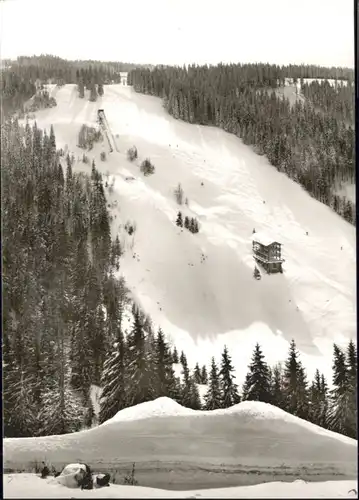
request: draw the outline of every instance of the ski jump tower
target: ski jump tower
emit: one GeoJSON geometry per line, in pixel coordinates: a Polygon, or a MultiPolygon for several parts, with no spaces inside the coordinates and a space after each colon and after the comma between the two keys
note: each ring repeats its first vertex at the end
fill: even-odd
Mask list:
{"type": "Polygon", "coordinates": [[[107,139],[110,151],[111,152],[115,151],[114,150],[118,151],[114,137],[111,131],[106,117],[103,109],[99,109],[98,112],[98,121],[102,130],[104,134],[107,139]]]}

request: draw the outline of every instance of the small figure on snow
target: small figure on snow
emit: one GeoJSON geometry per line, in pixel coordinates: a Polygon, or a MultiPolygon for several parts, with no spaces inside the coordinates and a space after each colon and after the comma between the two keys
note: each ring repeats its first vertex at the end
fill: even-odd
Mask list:
{"type": "Polygon", "coordinates": [[[252,232],[253,234],[257,232],[256,231],[254,227],[252,232]]]}
{"type": "Polygon", "coordinates": [[[86,489],[84,490],[89,490],[93,489],[93,480],[91,471],[90,467],[86,464],[84,464],[86,469],[85,475],[84,476],[81,482],[81,490],[86,489]]]}
{"type": "Polygon", "coordinates": [[[255,266],[254,273],[253,275],[255,279],[259,280],[261,279],[261,275],[259,269],[258,270],[257,266],[255,266]]]}
{"type": "Polygon", "coordinates": [[[43,467],[41,471],[41,478],[47,478],[49,476],[50,472],[49,468],[46,466],[45,462],[42,462],[43,467]]]}

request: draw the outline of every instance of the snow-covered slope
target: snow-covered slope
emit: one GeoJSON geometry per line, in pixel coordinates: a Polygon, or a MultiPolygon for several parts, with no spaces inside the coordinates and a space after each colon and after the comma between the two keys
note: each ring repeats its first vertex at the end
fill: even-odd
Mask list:
{"type": "MultiPolygon", "coordinates": [[[[94,124],[99,108],[104,110],[119,151],[109,154],[106,162],[100,162],[100,151],[107,148],[105,142],[89,153],[96,161],[112,188],[108,194],[114,218],[113,234],[119,234],[126,248],[121,264],[121,269],[134,296],[144,309],[175,343],[178,349],[186,352],[190,365],[208,363],[213,354],[217,359],[226,343],[237,367],[238,383],[242,382],[255,343],[260,342],[270,364],[282,359],[287,355],[288,343],[294,337],[310,376],[317,367],[331,377],[332,341],[342,344],[356,334],[355,258],[355,228],[304,192],[301,187],[277,171],[237,138],[215,128],[192,125],[175,120],[166,113],[160,99],[137,94],[131,88],[118,85],[105,86],[105,95],[96,104],[79,98],[75,86],[69,85],[56,90],[57,107],[36,112],[38,126],[47,128],[54,125],[58,146],[63,147],[67,144],[76,157],[82,156],[82,150],[76,148],[78,131],[83,123],[94,124]],[[276,276],[263,275],[260,281],[252,279],[254,265],[251,253],[251,237],[253,229],[269,233],[283,244],[284,274],[276,276]],[[194,235],[185,230],[181,231],[174,223],[179,207],[185,215],[198,217],[200,232],[194,235]],[[157,168],[154,175],[145,178],[139,171],[139,164],[148,156],[157,168]],[[180,181],[190,206],[177,207],[173,192],[180,181]],[[134,144],[138,147],[139,160],[132,165],[126,158],[126,150],[134,144]],[[127,220],[136,221],[137,229],[133,236],[127,237],[122,227],[127,220]]],[[[79,162],[75,168],[87,171],[91,168],[79,162]]]]}
{"type": "Polygon", "coordinates": [[[204,480],[206,485],[253,484],[275,478],[287,480],[301,477],[313,480],[324,480],[334,476],[338,479],[350,479],[356,477],[357,467],[357,442],[304,421],[268,404],[256,402],[243,402],[228,409],[202,412],[184,408],[168,398],[160,398],[152,402],[144,403],[121,411],[110,421],[95,428],[71,434],[38,438],[16,438],[4,440],[4,470],[23,468],[28,471],[34,462],[46,461],[58,468],[73,462],[87,463],[95,470],[124,470],[135,461],[137,474],[143,478],[141,484],[158,486],[160,480],[158,474],[167,470],[167,475],[160,481],[168,481],[168,470],[172,470],[171,485],[182,485],[182,488],[198,487],[204,480]],[[210,471],[216,472],[215,477],[203,479],[210,471]],[[232,477],[228,484],[228,473],[232,477]]]}
{"type": "Polygon", "coordinates": [[[300,479],[290,483],[284,483],[276,482],[244,487],[238,487],[193,491],[175,491],[160,489],[131,486],[112,485],[108,488],[89,491],[77,489],[69,489],[57,484],[51,479],[43,480],[32,474],[4,474],[4,498],[199,498],[312,498],[358,498],[353,489],[357,490],[357,481],[331,481],[311,483],[306,483],[300,479]]]}
{"type": "Polygon", "coordinates": [[[353,446],[357,446],[357,441],[346,436],[328,430],[290,414],[281,409],[270,404],[256,401],[244,401],[229,408],[205,411],[201,410],[195,410],[184,407],[170,398],[166,397],[161,397],[152,401],[136,405],[119,411],[115,416],[101,425],[113,424],[118,422],[135,421],[155,417],[187,416],[208,417],[234,415],[244,415],[253,419],[268,419],[281,420],[284,422],[290,422],[302,427],[314,433],[329,437],[353,446]]]}
{"type": "Polygon", "coordinates": [[[155,417],[161,417],[176,416],[197,414],[197,411],[182,406],[173,400],[167,397],[162,397],[153,401],[140,404],[121,410],[112,418],[103,423],[102,425],[107,425],[121,422],[139,420],[155,417]]]}

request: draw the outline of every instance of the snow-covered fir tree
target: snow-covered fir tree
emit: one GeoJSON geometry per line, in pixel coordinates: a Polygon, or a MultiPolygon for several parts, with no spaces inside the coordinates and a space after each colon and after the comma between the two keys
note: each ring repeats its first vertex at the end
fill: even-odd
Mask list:
{"type": "Polygon", "coordinates": [[[319,370],[317,369],[314,376],[314,380],[313,380],[309,390],[309,406],[308,419],[312,422],[325,428],[327,424],[328,396],[328,388],[323,374],[320,374],[319,370]]]}
{"type": "Polygon", "coordinates": [[[118,327],[116,343],[114,342],[108,352],[103,368],[101,380],[101,385],[102,391],[100,401],[100,405],[99,422],[102,423],[116,415],[118,412],[127,406],[126,393],[127,385],[125,365],[126,361],[126,347],[124,337],[120,327],[118,327]]]}
{"type": "Polygon", "coordinates": [[[244,400],[260,401],[268,403],[271,402],[271,387],[270,385],[271,381],[269,368],[265,360],[261,349],[258,343],[255,346],[251,362],[249,366],[249,371],[246,376],[245,382],[243,386],[243,390],[242,399],[244,400]]]}
{"type": "Polygon", "coordinates": [[[284,409],[290,413],[301,418],[308,419],[309,403],[308,385],[304,368],[299,358],[299,354],[294,340],[290,342],[289,354],[284,366],[283,379],[284,409]]]}
{"type": "Polygon", "coordinates": [[[177,364],[178,362],[179,364],[179,359],[178,352],[176,347],[174,347],[173,351],[172,360],[173,358],[173,363],[177,364]]]}
{"type": "Polygon", "coordinates": [[[205,399],[205,403],[204,410],[212,410],[217,409],[222,407],[223,396],[221,391],[221,387],[219,375],[218,370],[214,357],[212,357],[211,362],[211,368],[209,377],[208,388],[204,398],[205,399]]]}
{"type": "Polygon", "coordinates": [[[178,401],[180,397],[180,392],[173,368],[172,363],[172,358],[169,346],[165,339],[164,333],[159,328],[155,342],[154,350],[155,356],[154,361],[157,380],[156,381],[156,397],[166,396],[178,401]]]}
{"type": "Polygon", "coordinates": [[[183,220],[181,211],[179,211],[177,215],[176,224],[177,226],[182,227],[183,227],[183,220]]]}
{"type": "Polygon", "coordinates": [[[182,351],[181,355],[182,373],[183,380],[181,386],[180,399],[179,403],[186,407],[194,409],[201,409],[201,403],[199,394],[198,389],[193,377],[190,372],[185,354],[182,351]]]}
{"type": "Polygon", "coordinates": [[[193,374],[194,380],[196,384],[201,384],[203,383],[202,380],[201,370],[199,366],[198,361],[195,366],[193,374]]]}
{"type": "Polygon", "coordinates": [[[240,402],[240,398],[237,385],[235,383],[234,367],[233,367],[230,355],[229,354],[226,345],[222,354],[221,361],[221,365],[219,373],[221,387],[222,397],[222,408],[228,408],[240,402]]]}
{"type": "Polygon", "coordinates": [[[153,380],[153,368],[150,363],[150,358],[149,353],[146,349],[146,337],[140,311],[136,308],[134,312],[134,322],[132,330],[128,336],[128,365],[126,371],[128,375],[128,379],[129,383],[127,389],[127,394],[129,405],[134,405],[152,400],[155,393],[155,388],[150,384],[153,380]]]}
{"type": "Polygon", "coordinates": [[[353,405],[352,392],[347,362],[345,352],[338,346],[334,343],[333,378],[333,384],[334,388],[331,390],[329,411],[328,412],[328,422],[331,430],[353,437],[357,434],[356,425],[356,409],[353,405]]]}
{"type": "Polygon", "coordinates": [[[203,365],[201,371],[201,377],[202,381],[201,383],[205,385],[208,383],[208,378],[207,369],[205,365],[203,365]]]}
{"type": "Polygon", "coordinates": [[[270,389],[271,396],[270,401],[273,405],[283,409],[284,407],[283,382],[282,383],[283,371],[281,364],[277,363],[272,370],[270,389]]]}

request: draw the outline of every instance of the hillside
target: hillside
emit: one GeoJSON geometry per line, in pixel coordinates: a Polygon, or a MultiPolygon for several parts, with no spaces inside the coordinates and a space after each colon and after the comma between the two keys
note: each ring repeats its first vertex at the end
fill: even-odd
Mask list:
{"type": "Polygon", "coordinates": [[[182,489],[256,484],[270,480],[291,481],[299,477],[306,480],[315,481],[327,480],[335,476],[337,480],[356,478],[357,442],[349,438],[324,430],[265,403],[245,402],[228,409],[202,412],[184,408],[168,398],[160,398],[153,402],[141,404],[121,411],[109,422],[93,429],[72,434],[37,438],[10,438],[4,440],[4,470],[31,469],[32,464],[44,460],[59,469],[65,464],[79,461],[88,463],[94,471],[106,469],[117,475],[126,473],[132,462],[136,462],[136,476],[141,486],[164,487],[172,489],[182,489]]]}
{"type": "MultiPolygon", "coordinates": [[[[94,125],[98,109],[104,109],[119,152],[108,153],[106,163],[99,160],[101,149],[107,151],[105,142],[89,153],[112,187],[107,194],[113,216],[113,235],[119,234],[126,251],[121,260],[121,270],[135,298],[143,308],[176,344],[178,349],[187,351],[189,363],[207,363],[211,355],[217,355],[225,343],[233,354],[238,376],[242,381],[254,342],[260,342],[270,364],[285,357],[289,340],[294,337],[310,376],[316,367],[329,376],[332,342],[342,343],[355,335],[355,229],[325,206],[314,200],[296,184],[278,172],[237,138],[215,128],[191,125],[173,119],[163,109],[160,99],[137,94],[130,88],[117,85],[105,86],[105,95],[94,103],[79,98],[75,85],[52,89],[58,106],[35,113],[38,127],[48,129],[53,123],[58,147],[68,147],[80,160],[83,151],[76,147],[78,133],[82,124],[94,125]],[[263,275],[261,281],[254,280],[251,241],[252,229],[268,232],[283,244],[284,274],[277,276],[263,275]],[[198,217],[200,232],[195,235],[179,229],[174,223],[179,208],[186,215],[198,217]],[[148,156],[157,168],[154,175],[145,178],[139,171],[139,163],[148,156]],[[180,181],[190,206],[177,207],[173,192],[180,181]],[[125,151],[135,143],[139,152],[139,161],[131,164],[127,159],[125,151]],[[137,230],[130,238],[122,227],[128,220],[136,222],[137,230]],[[241,349],[235,349],[240,341],[241,349]]],[[[79,161],[74,168],[89,171],[90,167],[79,161]]]]}

